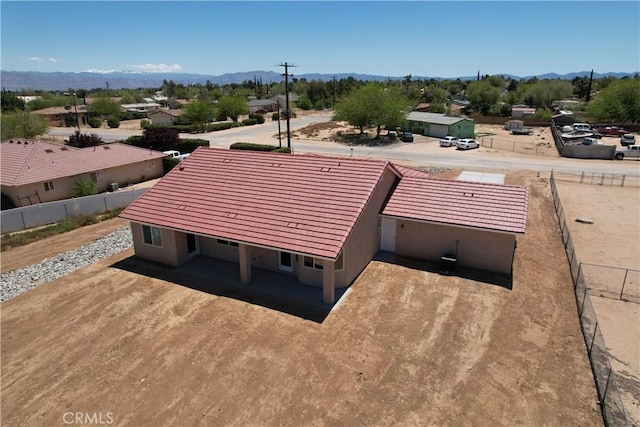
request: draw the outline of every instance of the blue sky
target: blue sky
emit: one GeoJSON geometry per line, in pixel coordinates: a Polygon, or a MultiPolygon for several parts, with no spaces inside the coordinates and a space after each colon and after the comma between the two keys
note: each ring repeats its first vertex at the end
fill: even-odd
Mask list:
{"type": "Polygon", "coordinates": [[[640,70],[640,1],[505,2],[412,1],[408,2],[303,2],[281,1],[242,2],[72,1],[13,2],[4,0],[0,3],[1,29],[1,69],[9,71],[75,72],[89,70],[161,71],[217,75],[232,72],[262,70],[282,71],[276,65],[286,61],[296,65],[292,74],[353,72],[396,77],[411,74],[415,76],[448,77],[475,75],[479,69],[482,74],[513,74],[522,76],[552,72],[563,73],[593,69],[597,72],[634,72],[640,70]]]}

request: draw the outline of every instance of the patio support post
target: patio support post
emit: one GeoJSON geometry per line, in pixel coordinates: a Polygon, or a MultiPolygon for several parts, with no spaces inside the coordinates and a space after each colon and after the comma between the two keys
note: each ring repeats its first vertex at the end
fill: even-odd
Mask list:
{"type": "Polygon", "coordinates": [[[242,284],[247,284],[251,282],[251,262],[249,246],[245,244],[239,244],[239,256],[240,276],[240,280],[242,284]]]}
{"type": "Polygon", "coordinates": [[[323,302],[327,304],[333,304],[335,299],[335,262],[324,260],[323,263],[323,302]]]}

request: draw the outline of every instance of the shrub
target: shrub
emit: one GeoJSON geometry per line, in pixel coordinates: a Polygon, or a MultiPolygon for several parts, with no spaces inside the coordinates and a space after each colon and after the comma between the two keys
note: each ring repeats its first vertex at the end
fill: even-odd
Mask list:
{"type": "Polygon", "coordinates": [[[88,119],[88,123],[90,127],[95,128],[100,128],[102,123],[102,121],[100,118],[96,117],[92,117],[88,119]]]}
{"type": "Polygon", "coordinates": [[[176,158],[168,157],[164,157],[162,161],[163,162],[163,166],[164,174],[166,174],[174,168],[174,167],[180,163],[180,160],[176,158]]]}
{"type": "Polygon", "coordinates": [[[314,109],[319,110],[325,109],[326,108],[326,104],[324,100],[320,99],[316,101],[314,105],[314,109]]]}
{"type": "Polygon", "coordinates": [[[244,119],[242,122],[243,125],[248,126],[254,125],[258,123],[257,119],[247,118],[248,119],[244,119]]]}
{"type": "Polygon", "coordinates": [[[147,119],[142,119],[140,122],[140,126],[143,130],[144,129],[152,125],[151,121],[147,119]]]}
{"type": "MultiPolygon", "coordinates": [[[[248,143],[244,142],[239,142],[231,144],[230,149],[239,150],[263,151],[276,151],[281,147],[271,145],[263,144],[248,143]]],[[[285,148],[287,147],[282,147],[285,148]]]]}
{"type": "Polygon", "coordinates": [[[301,96],[296,104],[297,106],[303,110],[311,110],[313,106],[313,105],[310,99],[305,96],[301,96]]]}
{"type": "Polygon", "coordinates": [[[291,153],[291,149],[288,147],[280,147],[275,150],[273,150],[273,152],[280,153],[291,153]]]}
{"type": "Polygon", "coordinates": [[[101,137],[96,134],[86,134],[82,133],[78,130],[76,130],[75,133],[70,136],[67,145],[81,148],[101,145],[103,141],[102,141],[101,137]]]}
{"type": "Polygon", "coordinates": [[[180,139],[178,143],[175,148],[177,150],[181,153],[190,153],[194,151],[199,147],[209,147],[210,144],[209,141],[201,139],[180,139]]]}
{"type": "Polygon", "coordinates": [[[214,123],[207,125],[207,130],[208,132],[229,129],[235,126],[234,125],[234,124],[230,122],[224,122],[220,123],[214,123]]]}
{"type": "Polygon", "coordinates": [[[148,148],[148,145],[143,135],[133,135],[124,140],[123,143],[137,147],[148,148]]]}
{"type": "Polygon", "coordinates": [[[265,119],[263,115],[258,113],[253,113],[249,114],[249,119],[256,119],[258,124],[261,124],[265,122],[265,119]]]}
{"type": "Polygon", "coordinates": [[[279,119],[279,115],[276,111],[275,113],[273,113],[271,117],[272,121],[277,121],[279,119]]]}
{"type": "Polygon", "coordinates": [[[216,116],[215,120],[220,122],[225,121],[226,121],[228,117],[223,113],[219,113],[216,116]]]}
{"type": "Polygon", "coordinates": [[[73,197],[81,197],[86,196],[93,195],[97,194],[97,189],[96,185],[93,181],[86,179],[81,179],[76,182],[72,193],[73,197]]]}
{"type": "Polygon", "coordinates": [[[120,121],[117,117],[113,116],[110,116],[107,121],[107,126],[108,124],[109,128],[118,128],[120,125],[120,121]]]}

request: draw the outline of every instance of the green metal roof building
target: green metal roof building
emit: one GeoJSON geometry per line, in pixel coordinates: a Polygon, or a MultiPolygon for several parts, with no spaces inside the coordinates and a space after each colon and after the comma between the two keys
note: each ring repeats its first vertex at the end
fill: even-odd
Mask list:
{"type": "Polygon", "coordinates": [[[418,112],[414,111],[409,113],[406,121],[405,128],[416,134],[420,134],[433,137],[441,138],[448,135],[460,138],[474,138],[475,134],[475,122],[471,119],[464,117],[452,117],[437,113],[418,112]]]}

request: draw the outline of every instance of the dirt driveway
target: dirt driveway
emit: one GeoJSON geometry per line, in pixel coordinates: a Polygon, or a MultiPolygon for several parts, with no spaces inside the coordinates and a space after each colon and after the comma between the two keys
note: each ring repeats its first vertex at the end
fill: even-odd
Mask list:
{"type": "MultiPolygon", "coordinates": [[[[2,425],[63,425],[71,413],[78,412],[120,425],[526,425],[601,425],[601,419],[589,364],[578,323],[571,281],[546,181],[518,176],[509,180],[532,186],[527,235],[519,237],[511,288],[459,277],[440,276],[419,264],[394,264],[373,260],[333,311],[321,323],[231,297],[229,293],[207,293],[171,283],[171,278],[149,277],[119,266],[130,261],[131,249],[1,304],[2,425]]],[[[10,251],[3,253],[3,262],[14,254],[10,251]]]]}

